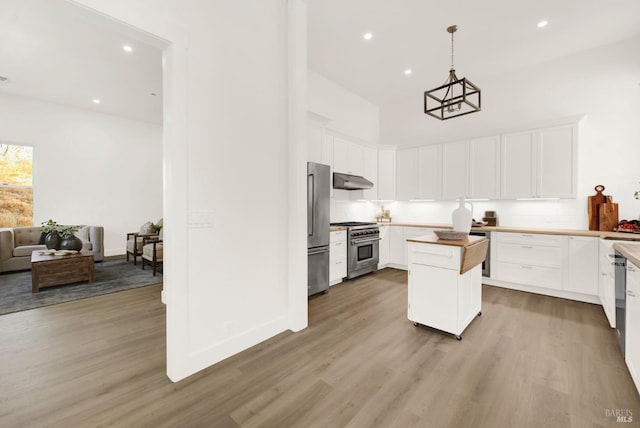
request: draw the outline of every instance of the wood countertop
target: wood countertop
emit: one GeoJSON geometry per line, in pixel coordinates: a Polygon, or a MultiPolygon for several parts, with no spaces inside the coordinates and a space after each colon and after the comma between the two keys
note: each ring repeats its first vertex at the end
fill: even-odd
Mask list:
{"type": "Polygon", "coordinates": [[[613,248],[618,251],[630,261],[636,265],[636,266],[640,267],[640,244],[632,243],[613,243],[613,248]]]}
{"type": "MultiPolygon", "coordinates": [[[[578,229],[557,229],[535,228],[516,227],[494,226],[483,226],[479,227],[472,227],[470,231],[506,232],[519,233],[578,236],[596,237],[604,239],[632,241],[640,241],[640,234],[620,232],[594,231],[578,229]]],[[[416,223],[392,222],[377,223],[380,226],[393,226],[416,227],[443,229],[450,229],[453,227],[449,224],[416,223]]]]}
{"type": "Polygon", "coordinates": [[[434,233],[415,237],[407,238],[407,242],[421,243],[426,244],[433,244],[453,246],[466,248],[485,240],[487,240],[487,238],[480,236],[468,236],[462,240],[447,240],[439,239],[434,233]]]}
{"type": "Polygon", "coordinates": [[[341,231],[346,231],[347,229],[347,227],[345,226],[330,226],[330,232],[341,231]]]}

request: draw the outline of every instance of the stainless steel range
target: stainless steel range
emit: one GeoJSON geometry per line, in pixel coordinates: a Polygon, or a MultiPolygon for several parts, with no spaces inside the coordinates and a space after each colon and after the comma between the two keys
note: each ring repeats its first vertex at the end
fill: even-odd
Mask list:
{"type": "Polygon", "coordinates": [[[343,223],[332,223],[331,226],[342,226],[347,227],[347,240],[348,244],[347,251],[347,257],[348,261],[347,268],[347,278],[351,279],[377,270],[379,259],[379,243],[380,239],[379,232],[379,228],[376,223],[364,222],[345,222],[343,223]]]}

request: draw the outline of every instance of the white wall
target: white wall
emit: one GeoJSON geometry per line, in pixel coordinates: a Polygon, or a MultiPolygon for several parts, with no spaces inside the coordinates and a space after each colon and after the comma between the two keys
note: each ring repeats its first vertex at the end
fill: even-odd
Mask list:
{"type": "Polygon", "coordinates": [[[370,144],[375,144],[379,143],[380,123],[380,112],[378,106],[360,97],[314,71],[308,70],[308,110],[329,119],[327,128],[370,144]]]}
{"type": "MultiPolygon", "coordinates": [[[[289,305],[306,305],[306,299],[292,302],[289,287],[306,287],[306,267],[290,265],[290,254],[304,254],[307,248],[303,239],[289,241],[289,233],[298,229],[298,222],[290,229],[289,214],[298,212],[294,206],[304,206],[304,197],[288,198],[289,162],[296,162],[289,155],[287,96],[287,0],[248,0],[240,2],[190,2],[167,0],[159,3],[151,0],[83,0],[79,2],[169,40],[169,46],[165,51],[165,131],[164,135],[165,189],[165,289],[167,305],[167,352],[168,374],[172,380],[178,380],[300,323],[289,318],[307,315],[305,311],[289,311],[289,305]]],[[[290,143],[305,146],[304,139],[290,143]]],[[[301,147],[301,159],[306,159],[306,151],[301,147]]]]}
{"type": "MultiPolygon", "coordinates": [[[[409,145],[421,145],[495,134],[505,131],[532,128],[572,117],[587,115],[581,126],[578,158],[578,198],[574,200],[527,202],[496,201],[483,205],[498,212],[502,225],[588,228],[586,197],[594,193],[594,185],[603,184],[607,194],[620,204],[620,218],[639,218],[640,202],[633,198],[633,192],[640,187],[640,119],[640,38],[636,37],[625,41],[556,60],[516,72],[478,81],[471,76],[467,76],[481,87],[483,98],[483,111],[467,116],[440,122],[423,114],[421,105],[399,105],[383,108],[381,118],[382,142],[388,144],[409,145]]],[[[446,219],[452,208],[446,203],[426,204],[422,203],[408,208],[397,205],[395,218],[409,221],[413,219],[446,219]]]]}
{"type": "Polygon", "coordinates": [[[59,105],[16,96],[0,95],[0,141],[34,147],[34,225],[51,218],[63,224],[78,224],[99,225],[105,228],[105,256],[124,254],[126,233],[138,230],[141,224],[162,218],[162,130],[161,126],[59,105]]]}

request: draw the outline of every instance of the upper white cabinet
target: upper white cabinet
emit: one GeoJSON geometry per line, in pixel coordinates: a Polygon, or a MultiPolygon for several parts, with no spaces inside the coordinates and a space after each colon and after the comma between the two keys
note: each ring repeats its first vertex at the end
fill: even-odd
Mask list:
{"type": "Polygon", "coordinates": [[[418,166],[419,170],[418,175],[418,199],[439,200],[442,198],[442,144],[428,146],[420,147],[419,152],[418,166]]]}
{"type": "Polygon", "coordinates": [[[460,197],[469,198],[469,188],[468,184],[469,178],[469,143],[466,141],[459,142],[455,142],[443,144],[442,153],[442,198],[446,200],[454,200],[460,197]]]}
{"type": "Polygon", "coordinates": [[[311,162],[322,163],[322,156],[323,136],[324,132],[322,127],[309,123],[307,126],[307,160],[311,162]]]}
{"type": "Polygon", "coordinates": [[[500,197],[500,136],[492,136],[483,138],[469,140],[469,163],[468,198],[497,199],[500,197]]]}
{"type": "Polygon", "coordinates": [[[373,188],[364,190],[363,195],[364,199],[375,200],[379,199],[378,192],[379,188],[378,183],[379,182],[378,175],[378,150],[374,148],[365,146],[363,149],[363,171],[362,173],[363,177],[373,183],[373,188]]]}
{"type": "Polygon", "coordinates": [[[396,200],[396,151],[392,149],[382,149],[378,151],[378,199],[383,200],[396,200]]]}
{"type": "Polygon", "coordinates": [[[512,134],[506,134],[502,135],[501,154],[501,170],[502,176],[501,197],[505,199],[526,198],[576,198],[577,162],[577,125],[566,125],[512,134]]]}
{"type": "Polygon", "coordinates": [[[396,155],[397,157],[396,168],[397,172],[396,193],[397,200],[410,200],[419,199],[419,187],[418,182],[419,172],[419,165],[418,148],[398,150],[396,155]]]}
{"type": "Polygon", "coordinates": [[[335,172],[344,173],[355,175],[363,175],[363,146],[357,143],[340,138],[336,136],[333,140],[333,164],[335,172]]]}

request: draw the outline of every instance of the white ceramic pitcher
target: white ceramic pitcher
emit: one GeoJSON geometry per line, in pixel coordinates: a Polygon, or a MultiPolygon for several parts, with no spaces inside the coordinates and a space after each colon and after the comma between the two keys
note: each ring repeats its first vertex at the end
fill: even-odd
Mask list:
{"type": "Polygon", "coordinates": [[[469,202],[465,202],[464,198],[460,196],[459,201],[459,206],[452,213],[452,220],[453,230],[457,232],[462,232],[469,233],[471,229],[472,220],[473,214],[473,205],[469,202]],[[469,209],[464,205],[468,205],[472,208],[469,209]]]}

